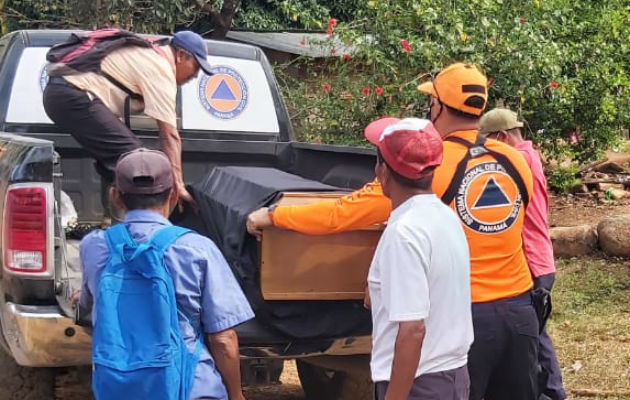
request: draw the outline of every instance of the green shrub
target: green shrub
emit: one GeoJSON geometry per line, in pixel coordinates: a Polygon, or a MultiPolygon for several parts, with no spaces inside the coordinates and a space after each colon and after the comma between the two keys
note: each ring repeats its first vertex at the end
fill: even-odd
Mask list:
{"type": "Polygon", "coordinates": [[[630,126],[630,10],[628,0],[614,0],[577,2],[566,0],[381,0],[369,0],[352,23],[334,26],[334,36],[357,49],[350,58],[331,46],[331,52],[340,56],[324,70],[312,63],[307,80],[296,80],[281,75],[285,93],[300,139],[349,144],[364,143],[360,132],[368,122],[385,114],[395,116],[422,116],[428,99],[417,92],[416,84],[429,78],[433,72],[457,60],[478,64],[492,80],[489,108],[501,103],[516,111],[528,122],[529,134],[546,153],[553,158],[570,151],[578,163],[593,158],[603,149],[617,141],[621,130],[630,126]],[[330,91],[324,91],[324,85],[329,85],[330,91]]]}
{"type": "Polygon", "coordinates": [[[580,179],[577,177],[580,169],[575,166],[569,166],[567,167],[558,167],[552,170],[547,172],[547,178],[549,187],[557,192],[566,194],[570,192],[572,188],[580,183],[580,179]]]}

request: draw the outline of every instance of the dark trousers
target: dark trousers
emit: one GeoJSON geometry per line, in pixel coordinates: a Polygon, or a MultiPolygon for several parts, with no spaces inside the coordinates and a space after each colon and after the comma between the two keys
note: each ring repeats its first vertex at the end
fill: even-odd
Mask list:
{"type": "Polygon", "coordinates": [[[141,142],[126,125],[107,108],[101,100],[95,97],[91,99],[85,91],[80,90],[60,77],[52,77],[43,92],[43,102],[45,110],[50,119],[61,129],[71,134],[88,153],[96,160],[95,167],[101,178],[101,202],[106,216],[119,223],[122,218],[122,211],[117,209],[110,203],[108,191],[114,179],[115,166],[119,157],[125,153],[142,147],[141,142]]]}
{"type": "MultiPolygon", "coordinates": [[[[469,390],[470,382],[467,367],[463,366],[455,369],[433,373],[424,374],[416,378],[413,383],[409,394],[406,400],[467,400],[469,395],[469,390]]],[[[375,383],[375,400],[384,400],[387,390],[389,382],[385,381],[375,383]]]]}
{"type": "MultiPolygon", "coordinates": [[[[538,359],[539,365],[541,369],[539,378],[540,392],[553,400],[562,400],[566,398],[566,393],[563,387],[561,372],[551,339],[543,328],[539,338],[538,359]]],[[[534,277],[534,288],[542,287],[551,292],[555,278],[555,273],[534,277]]]]}
{"type": "Polygon", "coordinates": [[[78,89],[61,77],[52,77],[43,94],[43,102],[45,110],[50,119],[61,129],[71,134],[79,143],[96,161],[96,168],[100,175],[108,182],[113,182],[114,171],[117,160],[122,154],[136,149],[142,146],[140,141],[127,126],[107,108],[101,100],[95,97],[91,99],[86,92],[78,89]]]}
{"type": "Polygon", "coordinates": [[[474,333],[474,341],[468,354],[468,368],[471,382],[470,393],[470,400],[536,400],[538,396],[537,383],[538,332],[539,328],[538,320],[532,302],[530,292],[515,297],[482,303],[473,303],[472,310],[474,333]]]}

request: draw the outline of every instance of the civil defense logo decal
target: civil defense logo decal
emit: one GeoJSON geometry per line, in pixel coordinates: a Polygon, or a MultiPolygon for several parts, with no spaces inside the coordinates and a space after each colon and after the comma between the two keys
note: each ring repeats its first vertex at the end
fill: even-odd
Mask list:
{"type": "Polygon", "coordinates": [[[513,180],[507,173],[504,167],[495,161],[476,165],[465,173],[464,177],[455,197],[455,209],[462,222],[469,228],[483,234],[491,234],[501,232],[510,228],[516,220],[523,205],[522,196],[513,180]]]}
{"type": "Polygon", "coordinates": [[[49,80],[49,76],[47,74],[47,68],[49,64],[50,63],[45,63],[41,69],[40,71],[39,78],[39,84],[40,88],[43,92],[49,80]]]}
{"type": "Polygon", "coordinates": [[[248,102],[248,88],[243,78],[237,71],[230,67],[224,66],[215,66],[212,68],[213,76],[204,75],[199,81],[198,88],[198,94],[200,102],[204,109],[214,117],[225,120],[229,120],[238,117],[246,107],[248,102]]]}

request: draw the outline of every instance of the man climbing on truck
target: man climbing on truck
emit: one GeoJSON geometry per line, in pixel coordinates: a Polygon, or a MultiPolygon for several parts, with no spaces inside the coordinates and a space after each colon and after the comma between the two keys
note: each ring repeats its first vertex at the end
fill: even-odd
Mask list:
{"type": "Polygon", "coordinates": [[[141,141],[129,128],[129,113],[142,111],[156,120],[162,149],[169,159],[175,178],[175,187],[179,200],[191,202],[192,198],[185,187],[181,164],[181,140],[177,128],[176,98],[178,85],[182,85],[197,76],[200,69],[211,76],[211,68],[207,61],[207,47],[200,35],[190,31],[179,31],[170,39],[153,43],[132,33],[113,29],[105,29],[81,35],[75,33],[68,42],[52,48],[47,57],[49,62],[48,73],[51,77],[44,91],[43,100],[46,113],[62,130],[69,132],[96,161],[96,168],[102,178],[102,199],[105,211],[111,217],[117,217],[107,202],[107,188],[112,184],[114,167],[119,157],[123,154],[141,147],[141,141]]]}

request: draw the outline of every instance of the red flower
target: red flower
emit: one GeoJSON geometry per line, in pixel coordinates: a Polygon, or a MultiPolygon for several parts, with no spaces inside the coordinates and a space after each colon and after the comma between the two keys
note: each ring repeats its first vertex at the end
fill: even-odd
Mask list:
{"type": "Polygon", "coordinates": [[[559,87],[559,83],[555,81],[553,81],[548,85],[553,89],[555,89],[559,87]]]}
{"type": "Polygon", "coordinates": [[[330,51],[330,53],[331,55],[335,55],[336,53],[336,49],[332,48],[330,51]]]}
{"type": "Polygon", "coordinates": [[[302,40],[298,43],[302,46],[304,46],[306,44],[305,40],[302,40]]]}
{"type": "Polygon", "coordinates": [[[361,91],[362,94],[365,95],[369,95],[370,91],[370,88],[368,87],[363,87],[361,91]]]}
{"type": "Polygon", "coordinates": [[[527,19],[523,17],[522,16],[519,20],[520,24],[525,24],[527,21],[527,19]]]}
{"type": "Polygon", "coordinates": [[[409,52],[411,51],[411,47],[409,43],[406,39],[402,39],[400,42],[400,43],[402,47],[405,52],[409,52]]]}
{"type": "Polygon", "coordinates": [[[350,61],[352,57],[350,57],[352,56],[348,54],[344,54],[343,57],[344,60],[346,61],[350,61]]]}
{"type": "Polygon", "coordinates": [[[337,20],[334,18],[330,18],[328,21],[328,25],[329,27],[333,27],[337,25],[337,20]]]}
{"type": "Polygon", "coordinates": [[[328,27],[325,31],[326,35],[330,35],[328,36],[332,35],[333,31],[334,30],[330,27],[328,27]]]}
{"type": "Polygon", "coordinates": [[[383,92],[383,91],[382,87],[377,87],[375,88],[375,92],[377,95],[381,95],[383,92]]]}
{"type": "Polygon", "coordinates": [[[331,88],[331,85],[329,84],[326,84],[322,85],[323,90],[327,93],[330,92],[331,88]]]}

